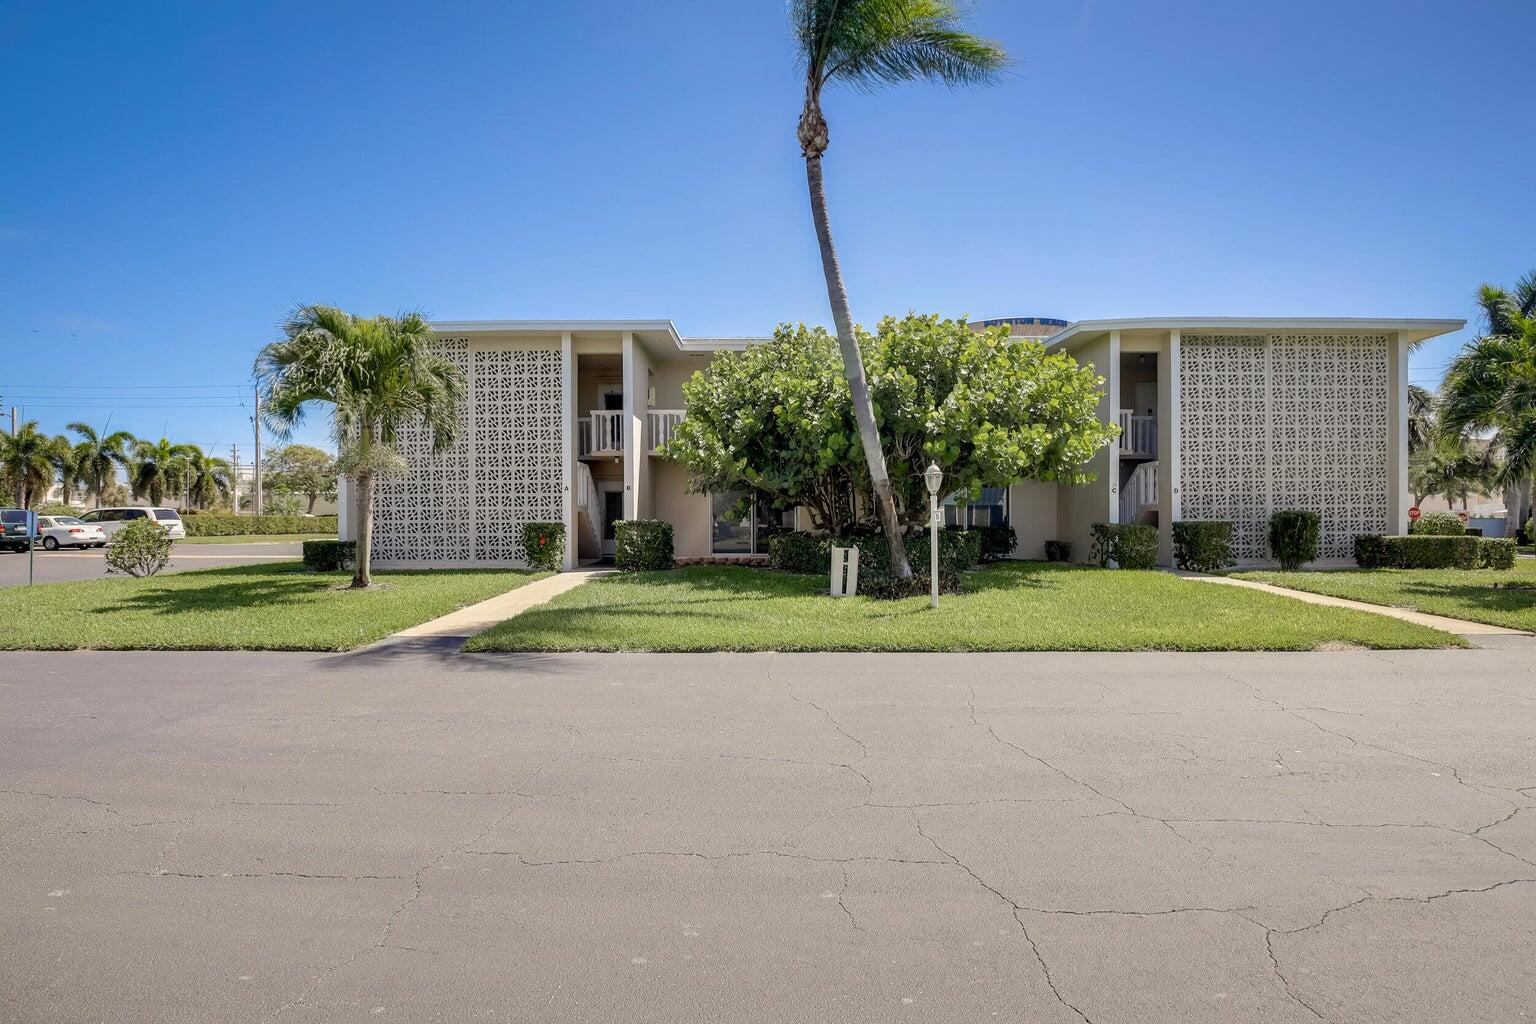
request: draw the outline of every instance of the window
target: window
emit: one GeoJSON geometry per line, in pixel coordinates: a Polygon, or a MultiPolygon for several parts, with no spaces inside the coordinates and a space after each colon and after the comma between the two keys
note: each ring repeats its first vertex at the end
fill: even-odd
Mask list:
{"type": "Polygon", "coordinates": [[[1004,487],[984,487],[974,502],[964,493],[954,494],[945,499],[942,507],[945,525],[972,528],[1005,525],[1008,520],[1008,490],[1004,487]]]}
{"type": "Polygon", "coordinates": [[[792,511],[780,511],[773,509],[770,502],[762,495],[743,509],[742,491],[711,494],[711,550],[714,555],[740,555],[767,554],[769,537],[792,530],[792,511]]]}
{"type": "Polygon", "coordinates": [[[179,515],[175,510],[169,509],[155,509],[155,519],[162,521],[179,521],[179,515]]]}

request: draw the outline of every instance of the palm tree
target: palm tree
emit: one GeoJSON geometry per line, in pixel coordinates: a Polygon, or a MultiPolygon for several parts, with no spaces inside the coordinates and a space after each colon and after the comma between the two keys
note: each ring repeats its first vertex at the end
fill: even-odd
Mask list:
{"type": "Polygon", "coordinates": [[[53,438],[52,459],[61,489],[61,499],[64,504],[71,506],[74,489],[81,483],[79,454],[68,438],[62,435],[58,435],[53,438]]]}
{"type": "Polygon", "coordinates": [[[100,432],[84,422],[71,422],[65,427],[82,437],[75,445],[79,479],[95,496],[98,504],[106,504],[105,493],[108,487],[116,482],[117,467],[128,465],[127,449],[137,441],[128,431],[100,432]]]}
{"type": "Polygon", "coordinates": [[[1000,46],[962,31],[960,14],[952,0],[790,0],[790,18],[805,79],[804,103],[796,131],[805,163],[812,212],[830,304],[862,446],[890,554],[891,572],[902,579],[911,577],[900,524],[844,282],[832,238],[821,160],[829,144],[828,125],[820,104],[824,87],[836,82],[867,90],[883,85],[914,80],[933,80],[956,86],[993,81],[1009,60],[1000,46]]]}
{"type": "Polygon", "coordinates": [[[219,457],[206,455],[197,445],[188,444],[181,464],[182,476],[189,506],[199,508],[205,508],[219,501],[221,497],[232,492],[234,483],[234,471],[229,461],[219,457]]]}
{"type": "Polygon", "coordinates": [[[1437,430],[1434,392],[1421,386],[1410,384],[1408,388],[1408,419],[1409,451],[1411,455],[1419,453],[1431,445],[1435,439],[1437,430]]]}
{"type": "Polygon", "coordinates": [[[1459,497],[1465,509],[1471,492],[1484,492],[1492,483],[1497,471],[1496,460],[1492,458],[1490,446],[1467,439],[1447,439],[1413,455],[1410,460],[1409,483],[1417,506],[1429,495],[1441,495],[1452,508],[1459,497]]]}
{"type": "Polygon", "coordinates": [[[152,505],[159,506],[164,503],[166,491],[173,490],[181,477],[181,468],[184,461],[191,453],[189,446],[171,443],[166,437],[156,442],[140,440],[134,443],[130,471],[130,485],[135,496],[142,498],[147,497],[152,505]]]}
{"type": "Polygon", "coordinates": [[[27,421],[12,435],[0,435],[0,476],[7,490],[14,494],[21,507],[30,509],[34,502],[45,497],[54,480],[58,439],[39,431],[37,421],[27,421]]]}
{"type": "Polygon", "coordinates": [[[1467,344],[1450,365],[1442,384],[1439,414],[1441,432],[1451,438],[1474,432],[1492,435],[1492,446],[1503,454],[1494,482],[1513,489],[1516,499],[1509,510],[1516,524],[1522,524],[1530,513],[1530,483],[1536,472],[1536,271],[1521,280],[1512,293],[1491,285],[1483,285],[1477,297],[1488,325],[1486,334],[1467,344]]]}
{"type": "Polygon", "coordinates": [[[401,424],[419,420],[430,432],[437,451],[451,446],[465,386],[461,370],[432,351],[430,327],[418,312],[392,317],[359,318],[327,305],[299,307],[282,327],[284,338],[264,346],[254,367],[267,423],[280,438],[286,439],[312,402],[329,403],[333,408],[332,427],[340,455],[337,468],[355,481],[357,536],[353,588],[371,586],[370,570],[373,490],[378,476],[403,472],[406,463],[393,446],[401,424]]]}

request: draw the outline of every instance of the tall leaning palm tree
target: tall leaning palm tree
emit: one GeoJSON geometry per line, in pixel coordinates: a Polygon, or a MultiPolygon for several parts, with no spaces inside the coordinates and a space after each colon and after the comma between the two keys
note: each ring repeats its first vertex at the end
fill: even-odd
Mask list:
{"type": "Polygon", "coordinates": [[[129,463],[128,449],[137,442],[132,434],[126,431],[108,432],[104,429],[100,432],[85,422],[70,422],[65,428],[82,438],[74,444],[80,481],[95,497],[98,504],[106,504],[105,491],[116,482],[118,467],[127,467],[129,463]]]}
{"type": "Polygon", "coordinates": [[[153,506],[164,505],[166,491],[174,492],[181,480],[181,468],[185,459],[192,453],[187,445],[173,443],[163,436],[157,443],[139,439],[133,446],[130,473],[130,485],[136,497],[147,497],[153,506]]]}
{"type": "Polygon", "coordinates": [[[339,452],[338,469],[355,481],[356,551],[353,588],[371,586],[371,546],[373,493],[378,476],[402,472],[406,463],[394,447],[398,429],[407,422],[421,422],[429,432],[438,451],[452,444],[465,387],[461,370],[432,350],[430,327],[418,312],[392,317],[361,318],[329,306],[308,306],[297,309],[282,326],[283,338],[262,348],[254,367],[268,426],[285,440],[313,402],[332,405],[332,428],[339,452]]]}
{"type": "Polygon", "coordinates": [[[1480,289],[1478,299],[1487,323],[1487,333],[1466,345],[1449,366],[1440,390],[1439,417],[1441,431],[1452,437],[1474,432],[1492,433],[1492,445],[1503,454],[1495,482],[1514,489],[1519,501],[1510,510],[1519,525],[1531,514],[1531,479],[1536,476],[1536,272],[1523,278],[1512,293],[1488,284],[1480,289]]]}
{"type": "Polygon", "coordinates": [[[892,572],[900,578],[911,577],[897,511],[844,282],[831,234],[822,163],[830,139],[821,103],[824,88],[837,82],[865,90],[905,81],[926,80],[955,85],[981,84],[994,80],[1009,60],[1000,46],[964,32],[956,5],[950,0],[791,0],[789,10],[800,63],[804,72],[804,99],[797,135],[805,162],[811,208],[831,309],[862,446],[882,526],[888,542],[892,572]]]}
{"type": "Polygon", "coordinates": [[[35,503],[44,499],[54,480],[56,451],[59,439],[39,431],[37,421],[27,421],[12,435],[0,435],[0,479],[22,507],[30,509],[35,503]]]}

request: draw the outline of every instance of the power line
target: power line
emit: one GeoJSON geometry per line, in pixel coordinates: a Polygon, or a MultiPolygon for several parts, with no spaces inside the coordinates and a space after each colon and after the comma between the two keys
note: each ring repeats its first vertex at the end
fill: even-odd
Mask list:
{"type": "Polygon", "coordinates": [[[95,390],[112,390],[125,389],[148,390],[243,390],[247,385],[243,383],[232,384],[224,383],[169,385],[157,384],[132,385],[128,384],[96,385],[32,384],[0,383],[0,388],[13,389],[95,390]]]}

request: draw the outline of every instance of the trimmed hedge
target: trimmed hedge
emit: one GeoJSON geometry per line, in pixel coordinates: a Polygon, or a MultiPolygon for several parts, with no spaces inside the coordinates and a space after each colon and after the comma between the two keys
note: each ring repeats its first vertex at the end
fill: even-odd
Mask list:
{"type": "Polygon", "coordinates": [[[1303,564],[1318,559],[1320,550],[1320,515],[1310,510],[1291,509],[1274,511],[1270,520],[1268,543],[1272,557],[1287,571],[1297,571],[1303,564]]]}
{"type": "Polygon", "coordinates": [[[771,567],[783,571],[810,575],[830,574],[831,560],[830,552],[831,540],[830,536],[802,531],[793,531],[772,536],[769,540],[769,559],[771,567]]]}
{"type": "Polygon", "coordinates": [[[1012,556],[1017,546],[1017,538],[1011,526],[1006,524],[997,526],[972,527],[972,531],[980,536],[980,551],[983,561],[993,561],[1006,559],[1012,556]]]}
{"type": "Polygon", "coordinates": [[[530,568],[543,571],[558,571],[562,568],[565,539],[565,528],[563,523],[549,522],[529,522],[523,524],[521,534],[530,568]]]}
{"type": "Polygon", "coordinates": [[[1355,539],[1355,560],[1361,568],[1437,569],[1446,568],[1471,570],[1478,567],[1481,539],[1467,536],[1450,536],[1430,534],[1399,536],[1362,535],[1355,539]]]}
{"type": "MultiPolygon", "coordinates": [[[[979,530],[940,529],[939,534],[939,563],[942,589],[945,575],[955,575],[973,569],[982,559],[983,539],[979,530]]],[[[909,563],[915,576],[920,573],[926,578],[930,565],[930,543],[929,530],[924,529],[907,535],[905,543],[909,563]]],[[[888,576],[888,552],[882,542],[878,561],[888,576]]],[[[865,550],[861,547],[861,579],[866,571],[865,550]]]]}
{"type": "Polygon", "coordinates": [[[1072,541],[1048,540],[1044,542],[1044,551],[1047,561],[1054,562],[1067,562],[1071,561],[1072,541]]]}
{"type": "Polygon", "coordinates": [[[1514,568],[1517,555],[1517,546],[1513,538],[1480,538],[1478,545],[1478,560],[1480,568],[1496,570],[1509,570],[1514,568]]]}
{"type": "Polygon", "coordinates": [[[1465,525],[1458,515],[1448,512],[1437,512],[1423,515],[1409,525],[1409,535],[1460,536],[1467,532],[1465,525]]]}
{"type": "Polygon", "coordinates": [[[621,571],[651,571],[671,569],[675,565],[673,527],[671,522],[663,520],[620,520],[615,523],[616,554],[615,565],[621,571]]]}
{"type": "Polygon", "coordinates": [[[302,542],[302,559],[305,566],[315,571],[337,571],[351,568],[355,562],[356,550],[356,541],[330,540],[308,540],[302,542]]]}
{"type": "Polygon", "coordinates": [[[1234,564],[1233,543],[1235,527],[1231,521],[1179,521],[1172,524],[1172,539],[1175,564],[1185,570],[1206,573],[1220,572],[1234,564]]]}
{"type": "Polygon", "coordinates": [[[181,517],[187,536],[222,536],[321,533],[336,533],[338,529],[338,516],[323,516],[199,514],[181,517]]]}
{"type": "Polygon", "coordinates": [[[1111,560],[1121,569],[1148,570],[1155,568],[1159,541],[1157,528],[1149,524],[1133,523],[1127,524],[1095,523],[1091,526],[1094,547],[1093,556],[1101,567],[1106,567],[1111,560]]]}
{"type": "MultiPolygon", "coordinates": [[[[890,579],[888,547],[883,534],[872,532],[834,537],[828,535],[797,531],[772,537],[769,542],[770,565],[778,570],[813,575],[830,574],[831,547],[857,547],[860,552],[860,591],[865,592],[865,580],[890,579]]],[[[941,590],[946,584],[945,580],[975,567],[981,559],[985,541],[979,528],[966,531],[950,528],[939,531],[941,590]]],[[[909,563],[915,576],[921,574],[926,581],[930,560],[928,530],[907,535],[905,542],[909,563]]]]}

